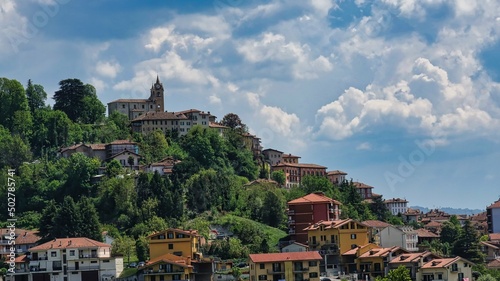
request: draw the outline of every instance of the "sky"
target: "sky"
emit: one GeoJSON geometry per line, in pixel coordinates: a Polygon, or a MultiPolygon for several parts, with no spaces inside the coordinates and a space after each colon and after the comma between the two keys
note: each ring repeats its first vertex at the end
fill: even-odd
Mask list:
{"type": "Polygon", "coordinates": [[[0,0],[0,76],[18,80],[26,86],[28,79],[43,86],[51,98],[62,79],[76,78],[95,86],[103,104],[122,98],[148,98],[151,85],[158,75],[166,90],[165,107],[168,112],[194,108],[213,113],[220,120],[226,113],[236,113],[261,140],[264,148],[271,148],[301,156],[300,162],[317,164],[348,173],[347,178],[373,186],[375,192],[386,198],[406,198],[410,204],[433,208],[447,207],[484,209],[500,197],[500,6],[497,0],[377,0],[202,0],[182,1],[166,0],[136,1],[110,0],[0,0]]]}

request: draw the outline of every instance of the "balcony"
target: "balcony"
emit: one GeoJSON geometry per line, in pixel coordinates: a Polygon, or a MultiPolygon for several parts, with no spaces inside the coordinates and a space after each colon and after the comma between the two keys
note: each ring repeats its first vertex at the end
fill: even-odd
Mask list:
{"type": "Polygon", "coordinates": [[[284,273],[284,268],[275,268],[271,269],[267,269],[267,274],[277,274],[284,273]]]}
{"type": "Polygon", "coordinates": [[[90,265],[88,266],[79,266],[78,268],[74,266],[68,266],[68,271],[81,271],[94,270],[98,270],[100,269],[99,265],[90,265]]]}
{"type": "Polygon", "coordinates": [[[79,255],[79,257],[80,259],[85,258],[98,258],[98,255],[96,254],[83,254],[79,255]]]}
{"type": "Polygon", "coordinates": [[[311,241],[313,242],[308,242],[308,245],[312,247],[315,247],[319,245],[319,242],[317,241],[311,241]]]}
{"type": "Polygon", "coordinates": [[[288,210],[288,215],[294,215],[295,214],[295,210],[288,210]]]}
{"type": "Polygon", "coordinates": [[[308,272],[309,270],[309,268],[305,267],[301,268],[294,268],[294,272],[308,272]]]}

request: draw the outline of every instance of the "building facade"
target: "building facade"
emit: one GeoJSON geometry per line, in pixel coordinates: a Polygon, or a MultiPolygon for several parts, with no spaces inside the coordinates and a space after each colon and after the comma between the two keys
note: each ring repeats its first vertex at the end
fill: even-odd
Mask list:
{"type": "Polygon", "coordinates": [[[147,134],[158,130],[164,133],[170,132],[174,132],[181,136],[187,134],[190,129],[195,126],[198,125],[204,128],[209,128],[211,123],[215,122],[216,116],[211,115],[210,112],[206,112],[194,109],[177,112],[148,112],[141,115],[131,121],[132,131],[139,133],[147,134]]]}
{"type": "Polygon", "coordinates": [[[325,221],[340,220],[340,202],[326,196],[322,193],[318,192],[319,193],[312,193],[288,202],[287,204],[288,208],[288,222],[290,239],[299,243],[306,244],[308,240],[308,233],[305,229],[310,225],[320,221],[325,221]]]}
{"type": "Polygon", "coordinates": [[[389,210],[393,215],[404,214],[407,212],[408,208],[407,206],[408,202],[407,200],[398,198],[391,198],[393,199],[388,199],[384,201],[385,204],[389,210]]]}
{"type": "Polygon", "coordinates": [[[272,166],[274,166],[283,162],[282,155],[283,157],[283,152],[275,149],[266,149],[261,151],[264,156],[264,159],[272,166]]]}
{"type": "Polygon", "coordinates": [[[280,171],[280,170],[284,172],[286,177],[285,186],[288,188],[299,185],[303,177],[308,175],[315,176],[326,176],[326,167],[319,165],[315,164],[297,163],[298,164],[290,163],[281,163],[271,167],[273,171],[280,171]]]}
{"type": "Polygon", "coordinates": [[[409,226],[405,226],[397,227],[390,225],[379,232],[380,238],[380,245],[383,247],[390,247],[397,246],[408,251],[413,252],[419,251],[417,246],[418,240],[418,232],[413,229],[413,228],[409,226]]]}
{"type": "Polygon", "coordinates": [[[294,281],[320,281],[320,271],[319,264],[322,258],[317,251],[312,251],[310,252],[297,252],[279,253],[257,254],[249,254],[249,271],[250,281],[277,281],[281,280],[294,281]]]}
{"type": "Polygon", "coordinates": [[[491,233],[500,233],[500,199],[495,202],[489,206],[488,206],[486,211],[487,213],[488,232],[491,233]]]}
{"type": "Polygon", "coordinates": [[[342,183],[346,181],[346,177],[347,173],[339,170],[335,170],[333,171],[328,171],[327,173],[327,177],[330,181],[333,184],[337,186],[341,185],[342,183]]]}
{"type": "Polygon", "coordinates": [[[119,99],[108,103],[108,115],[110,115],[115,111],[117,111],[127,116],[128,116],[129,120],[132,120],[148,112],[164,112],[164,90],[163,85],[160,81],[158,75],[156,81],[152,86],[150,90],[150,97],[147,99],[119,99]]]}
{"type": "Polygon", "coordinates": [[[19,257],[19,261],[16,265],[17,271],[13,274],[8,274],[7,281],[27,280],[25,281],[92,281],[113,280],[117,278],[123,270],[123,261],[122,257],[113,257],[111,254],[111,245],[90,239],[89,238],[61,238],[30,248],[29,254],[23,257],[19,257]]]}

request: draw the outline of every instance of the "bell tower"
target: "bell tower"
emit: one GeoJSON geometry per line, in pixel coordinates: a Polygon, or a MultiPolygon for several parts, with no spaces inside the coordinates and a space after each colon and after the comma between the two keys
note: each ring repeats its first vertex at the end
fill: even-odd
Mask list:
{"type": "Polygon", "coordinates": [[[153,103],[154,108],[153,111],[159,112],[163,112],[165,111],[164,106],[164,90],[163,85],[159,80],[158,74],[157,77],[156,82],[152,85],[150,99],[153,103]]]}

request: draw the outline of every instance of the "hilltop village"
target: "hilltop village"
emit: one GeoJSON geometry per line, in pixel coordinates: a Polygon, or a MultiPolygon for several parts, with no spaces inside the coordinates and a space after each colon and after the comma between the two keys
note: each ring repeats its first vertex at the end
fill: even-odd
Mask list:
{"type": "MultiPolygon", "coordinates": [[[[426,212],[410,208],[407,198],[384,198],[369,184],[350,180],[347,172],[313,163],[301,163],[301,156],[274,148],[264,148],[258,136],[250,134],[246,126],[236,113],[228,113],[220,121],[208,110],[190,109],[174,112],[165,108],[163,85],[158,76],[152,84],[148,99],[118,99],[107,104],[107,118],[104,105],[97,99],[95,88],[76,79],[63,80],[54,96],[55,106],[44,105],[47,95],[42,86],[29,82],[25,89],[17,80],[1,78],[0,95],[7,102],[0,105],[0,167],[3,171],[0,180],[5,193],[13,188],[17,197],[15,212],[0,214],[3,223],[15,216],[16,225],[2,224],[0,241],[5,279],[11,281],[133,280],[158,281],[190,280],[203,281],[226,280],[259,280],[328,281],[332,279],[355,280],[413,280],[418,281],[447,280],[469,281],[488,276],[500,281],[500,200],[494,201],[481,213],[473,215],[451,215],[437,209],[426,212]],[[398,273],[408,278],[397,279],[398,273]]],[[[4,200],[1,210],[12,207],[4,200]]]]}

